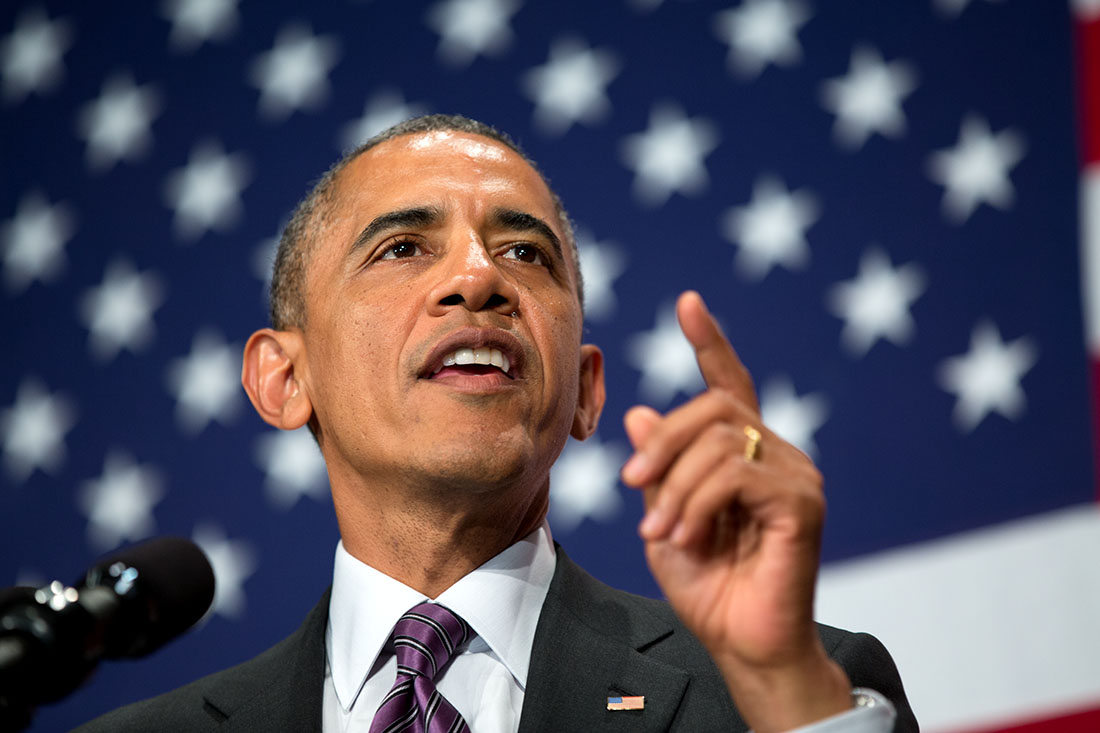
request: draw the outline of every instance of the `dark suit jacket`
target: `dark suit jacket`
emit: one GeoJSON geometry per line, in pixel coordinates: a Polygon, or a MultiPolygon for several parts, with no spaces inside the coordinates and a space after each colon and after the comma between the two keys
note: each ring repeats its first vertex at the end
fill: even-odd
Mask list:
{"type": "MultiPolygon", "coordinates": [[[[586,574],[558,548],[557,567],[537,626],[519,733],[559,733],[577,731],[744,731],[747,727],[734,707],[719,672],[696,639],[681,625],[667,604],[612,589],[586,574]],[[607,696],[645,695],[644,711],[607,711],[607,696]]],[[[296,632],[254,659],[196,681],[177,690],[112,712],[78,729],[86,733],[126,731],[317,731],[321,730],[325,652],[324,643],[329,597],[327,591],[296,632]]],[[[893,661],[883,646],[873,637],[820,625],[820,634],[828,652],[845,668],[854,686],[871,687],[891,699],[898,710],[897,732],[918,730],[893,661]]]]}

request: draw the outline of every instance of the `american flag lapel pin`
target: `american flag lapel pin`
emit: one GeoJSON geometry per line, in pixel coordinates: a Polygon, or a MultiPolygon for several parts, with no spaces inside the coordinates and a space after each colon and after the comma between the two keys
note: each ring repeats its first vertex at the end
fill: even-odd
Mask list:
{"type": "Polygon", "coordinates": [[[620,710],[643,710],[645,703],[645,696],[609,696],[607,699],[607,710],[611,711],[620,710]]]}

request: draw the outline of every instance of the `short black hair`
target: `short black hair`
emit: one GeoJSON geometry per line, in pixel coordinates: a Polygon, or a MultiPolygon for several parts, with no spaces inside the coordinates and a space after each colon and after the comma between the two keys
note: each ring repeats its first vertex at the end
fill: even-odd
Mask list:
{"type": "Polygon", "coordinates": [[[577,295],[583,311],[583,284],[573,226],[560,199],[538,167],[509,136],[489,125],[460,115],[432,114],[409,119],[388,128],[343,155],[319,180],[307,195],[298,203],[282,233],[274,262],[269,294],[271,323],[278,331],[293,327],[304,328],[306,323],[305,292],[306,268],[311,251],[327,218],[332,214],[335,204],[335,184],[340,173],[358,156],[384,142],[405,135],[438,131],[453,131],[478,135],[498,142],[521,156],[540,176],[549,190],[564,232],[577,280],[577,295]]]}

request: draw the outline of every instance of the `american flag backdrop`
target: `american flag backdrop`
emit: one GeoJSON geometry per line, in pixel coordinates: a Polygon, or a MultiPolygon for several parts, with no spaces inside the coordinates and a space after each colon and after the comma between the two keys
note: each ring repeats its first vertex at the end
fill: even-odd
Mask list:
{"type": "Polygon", "coordinates": [[[757,380],[766,423],[813,456],[825,475],[829,507],[817,616],[826,623],[872,631],[895,653],[916,712],[927,730],[1100,730],[1100,525],[1093,431],[1100,353],[1100,3],[1095,0],[588,0],[376,0],[304,3],[227,0],[121,0],[113,3],[7,0],[0,11],[0,298],[7,354],[0,369],[0,586],[74,578],[99,554],[152,535],[176,534],[194,538],[210,555],[219,582],[213,609],[201,627],[144,661],[110,663],[69,700],[40,710],[33,730],[57,730],[251,657],[293,630],[329,582],[337,534],[322,461],[308,433],[274,433],[254,415],[239,385],[240,350],[251,331],[266,324],[265,284],[277,233],[295,203],[341,151],[405,116],[458,111],[511,133],[543,168],[576,220],[588,289],[588,335],[607,355],[609,402],[597,437],[567,447],[553,474],[551,522],[555,537],[590,572],[616,586],[656,596],[636,534],[640,500],[616,481],[628,449],[620,417],[636,401],[667,410],[702,385],[670,310],[677,292],[700,289],[757,380]]]}

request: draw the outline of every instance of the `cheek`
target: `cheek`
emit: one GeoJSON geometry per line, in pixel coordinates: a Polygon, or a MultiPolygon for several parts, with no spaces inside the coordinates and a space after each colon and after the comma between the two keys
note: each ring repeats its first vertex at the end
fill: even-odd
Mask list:
{"type": "Polygon", "coordinates": [[[578,377],[581,333],[579,318],[571,311],[553,311],[546,324],[553,355],[552,360],[553,368],[558,372],[557,381],[563,385],[567,394],[563,395],[567,399],[572,398],[578,377]]]}
{"type": "Polygon", "coordinates": [[[407,367],[404,363],[409,342],[418,322],[416,291],[414,284],[408,283],[385,288],[374,288],[344,300],[334,318],[334,327],[329,331],[331,344],[327,347],[337,354],[342,373],[334,375],[337,379],[365,384],[402,377],[407,367]]]}
{"type": "Polygon", "coordinates": [[[324,325],[314,331],[312,349],[320,357],[312,359],[312,371],[322,388],[330,391],[334,388],[341,392],[359,389],[358,383],[362,375],[372,373],[376,365],[369,363],[384,351],[378,340],[377,330],[362,308],[345,306],[341,309],[334,309],[324,325]]]}

